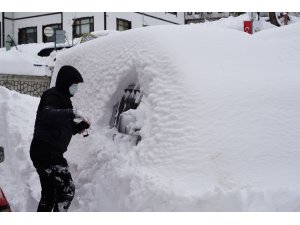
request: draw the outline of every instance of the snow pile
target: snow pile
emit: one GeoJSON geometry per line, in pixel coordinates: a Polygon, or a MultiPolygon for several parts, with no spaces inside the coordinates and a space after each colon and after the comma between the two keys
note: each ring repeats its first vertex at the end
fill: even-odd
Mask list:
{"type": "Polygon", "coordinates": [[[40,75],[38,76],[50,75],[50,70],[46,67],[47,63],[47,59],[42,57],[38,57],[38,53],[42,48],[54,46],[49,43],[47,44],[27,44],[17,46],[18,50],[13,46],[10,50],[6,52],[5,48],[0,49],[0,74],[5,74],[28,75],[40,75]]]}
{"type": "Polygon", "coordinates": [[[91,32],[91,34],[96,36],[97,37],[101,37],[115,34],[119,33],[119,31],[111,30],[102,30],[100,31],[95,31],[91,32]]]}
{"type": "MultiPolygon", "coordinates": [[[[58,53],[65,50],[65,49],[60,50],[56,52],[52,52],[49,57],[41,57],[37,55],[42,49],[49,48],[54,48],[54,43],[52,42],[50,43],[38,43],[17,45],[17,48],[13,47],[8,51],[4,48],[0,48],[0,74],[28,75],[42,76],[46,75],[50,76],[52,72],[48,69],[53,65],[53,61],[57,54],[58,53]]],[[[119,32],[117,31],[108,30],[106,31],[96,31],[91,33],[97,37],[100,37],[110,35],[112,35],[119,32]]],[[[75,45],[79,44],[82,38],[76,38],[72,41],[70,40],[62,44],[58,44],[57,47],[65,46],[69,46],[72,42],[75,45]]]]}
{"type": "MultiPolygon", "coordinates": [[[[53,60],[58,52],[65,50],[63,49],[56,52],[52,52],[49,57],[41,57],[37,55],[42,49],[49,48],[54,48],[54,43],[53,43],[25,44],[21,45],[17,45],[17,50],[15,46],[8,51],[4,48],[0,48],[0,74],[28,75],[44,76],[46,75],[50,76],[51,72],[48,68],[53,65],[53,60]]],[[[70,41],[65,43],[57,46],[69,46],[70,41]]],[[[73,43],[78,44],[78,40],[73,43]]]]}
{"type": "MultiPolygon", "coordinates": [[[[231,16],[227,18],[222,18],[218,20],[214,21],[206,21],[205,23],[201,23],[200,25],[205,26],[213,26],[222,27],[244,31],[244,21],[248,21],[250,20],[249,13],[246,13],[236,17],[231,16]]],[[[259,21],[258,20],[257,15],[256,17],[253,24],[254,28],[254,31],[259,33],[260,31],[272,29],[270,28],[276,28],[278,27],[274,25],[269,22],[269,18],[267,17],[261,17],[259,21]]],[[[300,22],[300,18],[295,16],[289,15],[290,18],[289,25],[291,24],[300,22]]]]}
{"type": "Polygon", "coordinates": [[[289,42],[289,46],[290,44],[291,46],[290,41],[299,41],[300,37],[299,31],[298,31],[300,27],[300,20],[298,23],[294,23],[287,26],[283,26],[276,29],[271,29],[256,33],[253,35],[255,36],[268,41],[273,40],[277,42],[289,42]]]}
{"type": "MultiPolygon", "coordinates": [[[[295,68],[295,71],[300,71],[300,62],[299,58],[300,46],[300,20],[299,22],[286,26],[280,27],[276,29],[272,29],[259,32],[254,34],[254,37],[267,41],[269,45],[276,49],[278,57],[280,61],[288,64],[288,67],[292,67],[295,68]]],[[[288,74],[287,71],[284,73],[288,74]]]]}
{"type": "MultiPolygon", "coordinates": [[[[209,22],[209,21],[204,22],[206,23],[201,23],[202,26],[214,26],[227,28],[234,29],[242,31],[244,31],[244,21],[248,21],[250,20],[249,15],[250,14],[246,13],[236,17],[231,16],[227,18],[222,18],[218,20],[209,22]]],[[[276,28],[276,26],[266,21],[268,18],[261,17],[260,21],[255,21],[255,27],[257,31],[259,31],[272,28],[276,28]]]]}
{"type": "Polygon", "coordinates": [[[9,201],[11,208],[15,211],[31,211],[35,210],[35,206],[36,200],[33,200],[33,196],[38,197],[38,192],[36,191],[39,187],[39,183],[38,178],[30,160],[29,153],[30,142],[31,142],[36,110],[38,105],[39,99],[34,97],[20,94],[14,91],[10,91],[0,85],[0,145],[4,147],[5,151],[5,161],[0,164],[0,185],[9,201]]]}
{"type": "MultiPolygon", "coordinates": [[[[298,136],[300,130],[299,69],[297,62],[299,57],[292,63],[281,54],[281,48],[260,37],[235,30],[212,26],[195,25],[191,26],[159,26],[136,29],[107,36],[84,43],[61,53],[57,58],[55,74],[62,65],[74,65],[83,75],[84,83],[79,85],[79,91],[73,100],[74,106],[82,111],[93,122],[88,139],[78,135],[73,138],[66,155],[76,187],[76,194],[69,211],[300,211],[300,181],[298,177],[300,170],[300,140],[298,136]],[[110,129],[109,124],[113,106],[121,99],[124,90],[130,83],[139,83],[143,96],[142,102],[135,113],[138,117],[137,123],[142,124],[141,134],[142,140],[136,147],[130,137],[119,134],[115,136],[116,130],[110,129]]],[[[39,197],[39,182],[29,159],[29,150],[38,99],[8,91],[0,88],[1,116],[6,125],[0,127],[1,141],[5,146],[7,155],[5,163],[0,165],[0,182],[15,211],[35,211],[39,197]]],[[[288,38],[285,44],[295,55],[299,54],[299,48],[292,48],[295,43],[288,38]]],[[[294,25],[294,36],[300,35],[300,29],[294,25]]]]}

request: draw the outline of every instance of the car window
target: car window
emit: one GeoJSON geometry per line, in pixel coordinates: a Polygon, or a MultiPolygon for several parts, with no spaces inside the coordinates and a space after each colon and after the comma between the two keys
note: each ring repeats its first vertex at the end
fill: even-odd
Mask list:
{"type": "Polygon", "coordinates": [[[135,122],[136,119],[134,114],[128,112],[133,112],[129,110],[136,110],[139,105],[143,96],[139,88],[139,85],[135,84],[130,84],[124,91],[124,93],[118,103],[113,106],[111,120],[110,119],[110,124],[111,128],[115,127],[119,133],[121,133],[131,135],[136,137],[137,141],[136,143],[138,143],[141,139],[139,134],[138,133],[139,129],[135,128],[131,129],[130,124],[135,122]]]}

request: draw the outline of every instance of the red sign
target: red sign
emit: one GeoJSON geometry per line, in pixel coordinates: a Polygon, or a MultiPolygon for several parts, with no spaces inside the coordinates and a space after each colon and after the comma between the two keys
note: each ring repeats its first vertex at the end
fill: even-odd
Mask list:
{"type": "Polygon", "coordinates": [[[252,21],[244,21],[244,32],[246,32],[250,34],[254,33],[252,32],[253,26],[252,21]]]}

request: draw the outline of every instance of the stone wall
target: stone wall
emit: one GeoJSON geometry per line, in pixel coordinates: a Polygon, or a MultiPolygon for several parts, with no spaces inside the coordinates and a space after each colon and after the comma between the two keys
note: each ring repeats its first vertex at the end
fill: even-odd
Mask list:
{"type": "Polygon", "coordinates": [[[38,76],[22,75],[0,74],[0,86],[3,86],[11,90],[14,90],[20,93],[25,94],[31,95],[33,96],[40,97],[44,91],[50,87],[51,77],[47,76],[38,76]]]}

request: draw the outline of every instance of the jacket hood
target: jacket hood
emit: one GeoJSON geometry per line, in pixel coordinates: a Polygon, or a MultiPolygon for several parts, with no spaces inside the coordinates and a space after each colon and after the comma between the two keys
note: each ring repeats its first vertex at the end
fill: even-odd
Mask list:
{"type": "Polygon", "coordinates": [[[71,66],[67,65],[66,66],[62,66],[59,71],[57,77],[55,87],[61,92],[65,95],[69,97],[73,97],[72,96],[69,92],[69,88],[72,84],[76,83],[80,83],[83,82],[83,79],[81,75],[78,70],[71,66]]]}

